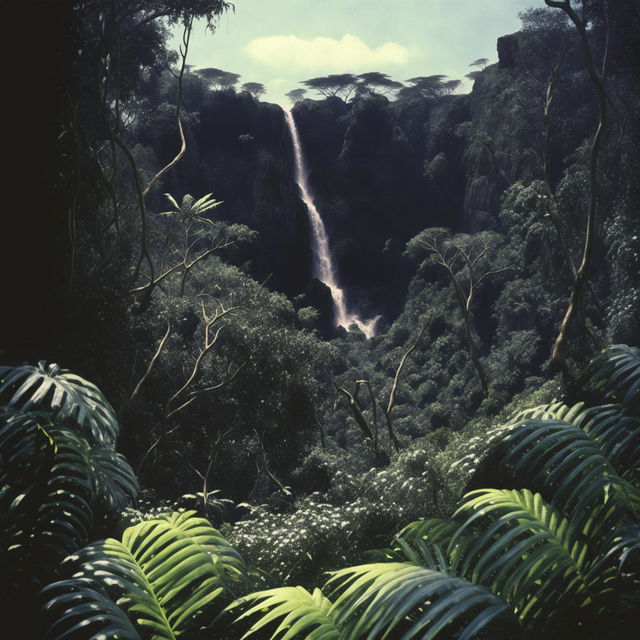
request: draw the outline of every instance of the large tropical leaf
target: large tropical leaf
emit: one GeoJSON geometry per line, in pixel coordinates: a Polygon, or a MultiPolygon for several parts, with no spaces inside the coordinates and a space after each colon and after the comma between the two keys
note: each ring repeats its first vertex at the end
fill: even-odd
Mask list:
{"type": "Polygon", "coordinates": [[[500,617],[512,618],[509,604],[482,586],[473,584],[463,579],[410,562],[391,562],[362,565],[335,571],[326,586],[333,586],[340,595],[328,613],[343,631],[343,637],[347,640],[366,638],[370,640],[382,640],[389,638],[408,640],[415,638],[430,640],[443,631],[449,633],[456,631],[458,640],[468,640],[486,626],[500,617]]]}
{"type": "Polygon", "coordinates": [[[28,411],[39,409],[49,411],[56,422],[75,425],[90,442],[113,448],[119,429],[115,414],[110,404],[94,384],[54,364],[48,365],[42,360],[37,366],[25,365],[14,367],[0,366],[0,398],[9,406],[28,411]]]}
{"type": "MultiPolygon", "coordinates": [[[[107,595],[122,608],[142,636],[160,639],[175,639],[201,624],[209,622],[231,597],[229,585],[241,579],[247,571],[241,557],[207,521],[193,516],[193,512],[183,512],[140,523],[125,530],[121,541],[109,539],[90,545],[67,560],[77,568],[73,579],[88,579],[92,589],[107,595]]],[[[56,583],[57,594],[66,585],[72,590],[80,588],[74,581],[56,583]]],[[[65,615],[76,615],[72,605],[65,615]]],[[[52,638],[64,637],[53,634],[52,638]]]]}
{"type": "Polygon", "coordinates": [[[261,612],[261,616],[242,637],[243,640],[278,622],[278,625],[269,636],[269,640],[290,640],[303,637],[307,640],[342,640],[343,636],[330,613],[332,603],[316,588],[312,594],[300,586],[296,587],[284,587],[257,592],[235,601],[230,609],[249,604],[255,604],[237,617],[236,623],[261,612]]]}
{"type": "Polygon", "coordinates": [[[517,424],[527,420],[561,420],[572,424],[582,429],[598,443],[603,453],[614,465],[620,474],[634,469],[640,456],[640,417],[632,416],[628,414],[622,405],[610,404],[586,408],[583,402],[570,406],[561,402],[557,402],[528,409],[520,413],[512,421],[517,424]]]}
{"type": "Polygon", "coordinates": [[[538,495],[526,489],[520,490],[481,489],[467,494],[464,502],[455,515],[467,517],[450,542],[448,552],[461,557],[458,567],[459,574],[473,582],[487,585],[491,591],[512,602],[520,618],[529,625],[534,625],[540,620],[546,623],[551,612],[561,612],[563,605],[578,608],[590,605],[606,588],[602,586],[606,577],[603,565],[591,551],[582,532],[538,495]],[[466,540],[460,536],[467,533],[466,540]]]}
{"type": "Polygon", "coordinates": [[[43,589],[42,596],[48,599],[43,609],[46,638],[55,638],[59,640],[73,640],[79,638],[89,638],[93,640],[112,638],[122,640],[141,640],[141,636],[123,610],[101,591],[99,585],[86,578],[77,578],[58,582],[43,589]]]}
{"type": "Polygon", "coordinates": [[[634,514],[640,509],[640,493],[614,467],[597,441],[583,430],[576,426],[561,420],[528,420],[507,433],[503,439],[508,448],[502,464],[511,465],[517,478],[526,479],[527,483],[552,494],[554,504],[558,505],[564,513],[575,515],[581,513],[588,517],[589,509],[610,500],[634,514]]]}
{"type": "Polygon", "coordinates": [[[91,471],[94,507],[104,512],[118,512],[131,503],[137,495],[139,488],[137,479],[134,472],[124,456],[110,449],[101,447],[91,447],[87,444],[84,450],[87,463],[91,471]]]}
{"type": "Polygon", "coordinates": [[[67,555],[87,542],[92,523],[92,475],[84,453],[85,441],[72,431],[39,422],[31,416],[18,420],[9,420],[0,430],[0,448],[5,465],[0,473],[0,484],[5,485],[0,499],[2,533],[0,533],[1,541],[2,566],[11,567],[16,571],[16,577],[21,572],[32,573],[35,579],[44,569],[53,567],[67,555]]]}
{"type": "Polygon", "coordinates": [[[640,411],[640,348],[619,344],[610,346],[593,359],[585,371],[585,376],[589,377],[592,388],[604,394],[605,398],[621,403],[628,410],[636,414],[640,411]]]}

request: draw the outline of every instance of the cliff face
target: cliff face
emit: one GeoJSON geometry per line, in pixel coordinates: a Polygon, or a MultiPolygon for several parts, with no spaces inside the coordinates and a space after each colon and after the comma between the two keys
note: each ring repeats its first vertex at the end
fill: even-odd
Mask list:
{"type": "MultiPolygon", "coordinates": [[[[406,241],[425,227],[444,226],[461,233],[496,229],[501,201],[505,190],[518,181],[526,183],[544,178],[542,152],[545,142],[544,101],[553,65],[562,59],[549,117],[547,165],[549,182],[556,187],[567,168],[584,156],[584,145],[593,133],[597,113],[578,42],[549,35],[543,40],[521,32],[498,39],[499,62],[481,71],[470,94],[427,99],[414,97],[393,102],[382,96],[359,97],[347,104],[338,98],[302,101],[293,108],[310,174],[310,183],[329,233],[340,276],[349,293],[364,315],[382,313],[388,320],[399,314],[413,269],[402,256],[406,241]]],[[[291,145],[279,106],[254,101],[247,93],[219,92],[193,97],[188,130],[190,144],[187,156],[173,174],[168,185],[196,194],[212,192],[226,204],[216,211],[227,220],[244,223],[260,232],[260,242],[242,255],[257,279],[269,278],[269,286],[293,296],[307,294],[306,304],[318,297],[311,281],[309,233],[305,212],[294,183],[291,145]]]]}

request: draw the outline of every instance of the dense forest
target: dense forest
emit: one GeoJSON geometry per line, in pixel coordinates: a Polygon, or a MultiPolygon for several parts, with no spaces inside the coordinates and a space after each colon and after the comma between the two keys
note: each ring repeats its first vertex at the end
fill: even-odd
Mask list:
{"type": "Polygon", "coordinates": [[[194,24],[206,22],[213,33],[235,8],[223,0],[63,0],[6,4],[6,25],[24,26],[25,52],[6,40],[5,180],[2,243],[3,304],[0,340],[0,555],[3,620],[17,637],[55,640],[244,638],[294,640],[530,638],[620,640],[635,637],[640,621],[640,6],[635,0],[540,0],[520,15],[521,31],[498,38],[496,62],[472,61],[468,94],[457,79],[432,74],[401,81],[377,71],[301,79],[289,93],[291,110],[262,100],[265,87],[226,70],[190,66],[189,49],[194,24]],[[181,33],[180,50],[170,47],[171,34],[181,33]],[[338,296],[350,320],[341,323],[338,296]]]}

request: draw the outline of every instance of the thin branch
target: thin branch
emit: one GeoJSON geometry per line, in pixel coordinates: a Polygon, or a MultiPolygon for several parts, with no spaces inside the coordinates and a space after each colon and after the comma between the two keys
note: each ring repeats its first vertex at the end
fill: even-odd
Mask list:
{"type": "Polygon", "coordinates": [[[149,182],[143,192],[145,198],[157,181],[168,171],[179,162],[186,152],[187,148],[186,138],[184,132],[181,115],[183,91],[183,79],[191,34],[193,21],[193,17],[190,17],[188,23],[185,25],[183,33],[183,44],[180,48],[181,60],[181,65],[179,74],[177,78],[178,82],[178,95],[177,99],[176,112],[181,145],[178,154],[166,165],[155,174],[149,182]]]}
{"type": "Polygon", "coordinates": [[[161,353],[164,346],[170,334],[171,327],[170,323],[167,323],[167,329],[156,350],[144,374],[137,384],[130,397],[128,402],[132,401],[139,392],[142,386],[149,376],[161,353]]]}

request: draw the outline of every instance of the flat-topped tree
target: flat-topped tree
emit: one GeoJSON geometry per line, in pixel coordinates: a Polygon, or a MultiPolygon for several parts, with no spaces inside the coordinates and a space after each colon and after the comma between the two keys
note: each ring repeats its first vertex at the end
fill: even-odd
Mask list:
{"type": "Polygon", "coordinates": [[[357,77],[349,73],[342,74],[334,74],[326,76],[313,78],[306,80],[301,83],[308,88],[316,91],[327,98],[332,97],[338,97],[346,102],[356,89],[358,85],[358,81],[357,77]]]}
{"type": "Polygon", "coordinates": [[[369,93],[370,94],[388,95],[400,89],[405,85],[397,81],[392,80],[388,75],[380,72],[367,72],[357,76],[359,81],[358,92],[361,94],[369,93]]]}
{"type": "Polygon", "coordinates": [[[209,83],[211,89],[219,91],[235,87],[241,75],[216,68],[202,68],[194,70],[197,74],[209,83]]]}
{"type": "Polygon", "coordinates": [[[459,88],[461,84],[461,80],[450,80],[442,83],[442,95],[450,95],[454,93],[459,88]]]}
{"type": "Polygon", "coordinates": [[[447,92],[446,84],[443,80],[448,76],[441,74],[436,74],[428,76],[419,76],[411,78],[406,81],[413,86],[405,87],[398,92],[398,97],[401,98],[419,96],[425,98],[434,98],[443,95],[447,92]]]}
{"type": "Polygon", "coordinates": [[[481,70],[483,70],[487,65],[490,59],[486,58],[479,58],[469,64],[468,66],[473,67],[477,67],[481,70]]]}
{"type": "Polygon", "coordinates": [[[288,99],[290,100],[292,104],[295,104],[303,99],[307,92],[306,89],[298,88],[299,89],[294,89],[285,94],[288,99]]]}
{"type": "Polygon", "coordinates": [[[266,90],[264,84],[256,82],[246,82],[241,87],[242,91],[250,93],[253,97],[257,99],[261,96],[265,94],[266,90]]]}

